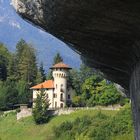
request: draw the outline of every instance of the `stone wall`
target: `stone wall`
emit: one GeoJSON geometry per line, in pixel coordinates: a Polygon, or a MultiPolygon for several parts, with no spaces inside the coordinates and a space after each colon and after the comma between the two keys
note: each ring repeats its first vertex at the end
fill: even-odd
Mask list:
{"type": "MultiPolygon", "coordinates": [[[[120,110],[120,108],[123,108],[119,105],[113,105],[115,106],[109,105],[111,106],[103,106],[89,107],[78,107],[64,108],[53,109],[49,109],[49,111],[48,111],[50,115],[59,115],[57,116],[61,115],[64,115],[71,114],[71,113],[76,111],[79,110],[120,110]]],[[[17,114],[17,120],[21,119],[22,118],[27,117],[32,115],[32,109],[30,108],[25,107],[21,107],[21,111],[18,113],[17,114]]]]}
{"type": "Polygon", "coordinates": [[[122,107],[119,105],[111,105],[107,106],[102,106],[88,107],[77,107],[65,108],[51,109],[50,108],[50,113],[54,115],[71,114],[69,113],[71,113],[78,110],[120,110],[122,107]]]}
{"type": "Polygon", "coordinates": [[[18,121],[19,119],[27,117],[32,115],[32,109],[31,108],[27,108],[27,106],[20,106],[20,112],[16,114],[18,115],[16,116],[17,118],[18,121]]]}

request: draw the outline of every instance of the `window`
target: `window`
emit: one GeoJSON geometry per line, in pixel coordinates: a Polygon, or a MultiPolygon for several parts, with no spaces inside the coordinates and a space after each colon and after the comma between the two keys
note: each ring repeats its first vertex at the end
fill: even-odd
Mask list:
{"type": "Polygon", "coordinates": [[[60,92],[64,92],[64,91],[61,87],[60,92]]]}
{"type": "Polygon", "coordinates": [[[64,92],[63,88],[63,84],[61,84],[60,91],[60,92],[64,92]]]}
{"type": "Polygon", "coordinates": [[[46,97],[49,98],[48,94],[46,94],[46,97]]]}
{"type": "Polygon", "coordinates": [[[56,85],[56,90],[57,88],[57,83],[56,85]]]}
{"type": "Polygon", "coordinates": [[[57,98],[57,94],[54,93],[53,96],[53,98],[57,98]]]}
{"type": "Polygon", "coordinates": [[[55,108],[57,108],[57,102],[55,102],[55,108]]]}
{"type": "Polygon", "coordinates": [[[63,103],[62,104],[61,102],[60,107],[63,108],[63,103]]]}
{"type": "Polygon", "coordinates": [[[61,93],[60,97],[60,101],[63,101],[63,93],[61,93]]]}
{"type": "Polygon", "coordinates": [[[70,99],[70,95],[68,95],[68,99],[70,99]]]}

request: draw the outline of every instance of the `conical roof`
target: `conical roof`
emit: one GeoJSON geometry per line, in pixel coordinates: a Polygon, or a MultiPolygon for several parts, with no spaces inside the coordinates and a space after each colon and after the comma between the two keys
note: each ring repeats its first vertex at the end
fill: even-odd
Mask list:
{"type": "Polygon", "coordinates": [[[63,63],[64,62],[59,62],[61,63],[58,63],[52,66],[50,69],[60,68],[67,69],[71,69],[68,65],[63,63]]]}

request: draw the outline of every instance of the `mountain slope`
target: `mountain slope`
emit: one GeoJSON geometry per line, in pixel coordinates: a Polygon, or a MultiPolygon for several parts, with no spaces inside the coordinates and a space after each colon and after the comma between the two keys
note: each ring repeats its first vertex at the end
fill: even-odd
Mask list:
{"type": "Polygon", "coordinates": [[[5,43],[8,48],[11,51],[15,51],[15,46],[18,41],[22,38],[33,45],[37,51],[38,59],[39,63],[41,60],[44,63],[46,70],[51,66],[53,59],[53,58],[58,51],[62,56],[64,59],[65,63],[66,63],[75,68],[77,68],[79,67],[81,63],[80,56],[69,48],[68,47],[66,44],[47,33],[46,33],[40,29],[37,28],[24,21],[24,20],[17,15],[13,8],[10,4],[10,0],[0,0],[0,42],[5,43]]]}

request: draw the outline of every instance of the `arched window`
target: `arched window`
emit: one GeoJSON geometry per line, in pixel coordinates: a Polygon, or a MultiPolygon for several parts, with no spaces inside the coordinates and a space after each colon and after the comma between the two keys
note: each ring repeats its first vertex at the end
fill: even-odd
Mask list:
{"type": "Polygon", "coordinates": [[[70,95],[68,95],[68,99],[70,99],[70,95]]]}
{"type": "Polygon", "coordinates": [[[64,92],[63,88],[63,84],[61,84],[60,88],[60,92],[64,92]]]}
{"type": "Polygon", "coordinates": [[[60,96],[60,101],[63,101],[63,93],[61,93],[60,96]]]}
{"type": "Polygon", "coordinates": [[[60,107],[63,108],[63,103],[62,104],[61,102],[60,107]]]}
{"type": "Polygon", "coordinates": [[[46,94],[46,97],[49,98],[48,94],[46,94]]]}
{"type": "Polygon", "coordinates": [[[57,108],[57,102],[55,102],[55,108],[57,108]]]}

